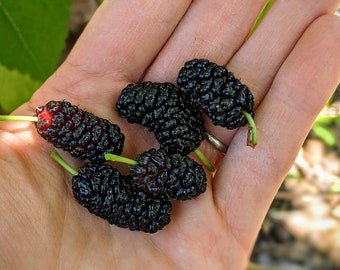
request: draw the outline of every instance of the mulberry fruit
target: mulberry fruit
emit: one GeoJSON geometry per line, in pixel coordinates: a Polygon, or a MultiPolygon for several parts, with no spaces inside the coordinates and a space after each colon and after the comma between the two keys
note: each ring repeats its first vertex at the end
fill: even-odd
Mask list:
{"type": "Polygon", "coordinates": [[[119,171],[109,165],[103,163],[89,162],[79,169],[78,174],[72,177],[72,188],[75,199],[90,212],[106,220],[111,224],[114,224],[120,227],[141,231],[149,233],[153,233],[161,229],[170,222],[170,216],[172,208],[171,202],[163,195],[156,195],[143,192],[134,185],[131,176],[122,176],[119,171]]]}
{"type": "Polygon", "coordinates": [[[83,160],[100,161],[104,161],[104,153],[122,154],[124,143],[124,136],[120,131],[119,127],[105,119],[95,116],[91,113],[82,110],[66,101],[50,101],[45,106],[41,106],[36,109],[36,114],[39,120],[35,123],[38,134],[56,147],[67,151],[73,156],[83,160]]]}
{"type": "Polygon", "coordinates": [[[184,200],[195,198],[206,190],[207,181],[205,172],[202,166],[189,157],[178,153],[170,154],[163,150],[151,149],[140,154],[136,157],[137,165],[130,165],[130,171],[134,180],[138,185],[140,189],[149,192],[159,194],[164,194],[173,199],[184,200]]]}
{"type": "Polygon", "coordinates": [[[242,84],[235,76],[224,67],[208,61],[204,59],[194,59],[185,63],[184,67],[182,67],[178,75],[177,81],[180,91],[186,98],[188,102],[205,112],[210,119],[212,120],[213,124],[232,129],[245,125],[247,122],[244,112],[247,112],[252,118],[254,114],[253,110],[254,106],[254,99],[252,94],[246,85],[242,84]]]}
{"type": "Polygon", "coordinates": [[[161,149],[171,152],[179,152],[183,154],[187,154],[197,149],[201,142],[206,136],[205,128],[203,119],[199,111],[185,103],[185,101],[181,96],[176,86],[170,83],[163,83],[141,82],[143,83],[130,84],[123,89],[116,106],[120,116],[126,118],[129,123],[137,123],[142,125],[154,133],[156,138],[160,144],[161,149]]]}

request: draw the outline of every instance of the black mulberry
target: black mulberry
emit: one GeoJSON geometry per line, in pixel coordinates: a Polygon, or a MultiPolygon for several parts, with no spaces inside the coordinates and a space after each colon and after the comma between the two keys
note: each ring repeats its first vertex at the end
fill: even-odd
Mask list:
{"type": "Polygon", "coordinates": [[[172,206],[167,197],[163,195],[155,195],[150,193],[146,193],[138,189],[134,184],[130,176],[122,176],[119,171],[109,165],[102,163],[87,163],[80,168],[77,175],[73,176],[72,181],[73,194],[76,200],[90,212],[106,220],[111,224],[132,230],[143,231],[149,233],[153,233],[161,229],[170,222],[170,217],[172,206]]]}
{"type": "Polygon", "coordinates": [[[253,118],[254,99],[252,94],[246,85],[242,84],[235,76],[224,67],[216,64],[204,59],[194,59],[185,63],[178,74],[177,83],[181,92],[192,105],[204,111],[214,124],[232,129],[245,125],[247,120],[243,112],[247,112],[253,118]]]}
{"type": "Polygon", "coordinates": [[[160,144],[160,147],[170,152],[180,152],[183,154],[187,154],[197,149],[201,142],[206,136],[204,122],[199,110],[189,106],[181,96],[176,86],[170,83],[166,83],[140,82],[142,83],[130,84],[123,89],[116,106],[120,116],[126,118],[129,123],[137,123],[143,125],[149,130],[154,132],[156,138],[160,144]]]}
{"type": "Polygon", "coordinates": [[[136,157],[137,165],[130,165],[130,171],[134,180],[143,191],[159,194],[164,194],[174,199],[185,200],[195,198],[206,190],[207,181],[205,172],[202,166],[189,157],[178,153],[170,154],[163,150],[151,149],[140,154],[136,157]]]}
{"type": "Polygon", "coordinates": [[[39,120],[35,124],[38,132],[41,136],[56,147],[67,151],[73,156],[83,160],[100,161],[104,161],[104,153],[122,154],[125,136],[120,131],[118,126],[105,119],[98,117],[75,106],[66,101],[50,101],[45,106],[41,106],[36,109],[36,114],[39,120]]]}

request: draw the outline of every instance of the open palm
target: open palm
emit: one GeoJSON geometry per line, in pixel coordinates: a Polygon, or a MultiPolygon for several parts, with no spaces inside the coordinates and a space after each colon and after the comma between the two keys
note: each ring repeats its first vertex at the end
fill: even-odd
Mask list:
{"type": "MultiPolygon", "coordinates": [[[[255,149],[246,146],[247,129],[231,131],[207,124],[208,131],[229,147],[226,153],[221,153],[204,141],[200,148],[219,168],[213,175],[208,172],[208,189],[195,200],[173,202],[172,222],[160,231],[152,235],[119,228],[91,214],[76,202],[70,189],[71,176],[48,156],[54,148],[38,136],[32,123],[1,123],[0,138],[0,266],[5,269],[245,269],[260,226],[277,190],[290,167],[313,121],[339,82],[340,20],[331,15],[340,1],[277,1],[252,36],[246,40],[247,34],[266,1],[228,1],[116,1],[106,0],[98,10],[66,61],[34,95],[30,101],[14,112],[19,115],[33,115],[36,106],[42,105],[51,100],[66,100],[119,125],[126,136],[126,144],[123,155],[133,158],[139,153],[157,145],[153,135],[137,125],[130,125],[115,112],[115,103],[120,92],[128,83],[142,80],[175,82],[178,71],[185,61],[196,57],[208,59],[219,64],[224,64],[252,90],[256,101],[255,120],[257,124],[259,141],[255,149]]],[[[64,156],[76,169],[80,164],[73,157],[64,156]]]]}

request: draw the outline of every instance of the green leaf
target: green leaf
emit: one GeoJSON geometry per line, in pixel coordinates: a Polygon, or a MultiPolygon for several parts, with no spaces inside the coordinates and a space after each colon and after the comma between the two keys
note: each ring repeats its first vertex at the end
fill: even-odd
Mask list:
{"type": "Polygon", "coordinates": [[[32,94],[41,84],[39,81],[32,80],[28,74],[23,74],[15,70],[9,70],[5,67],[0,64],[0,107],[4,113],[8,113],[12,111],[24,102],[28,101],[32,94]]]}
{"type": "Polygon", "coordinates": [[[24,0],[0,0],[0,64],[12,70],[17,70],[23,74],[28,73],[33,80],[43,81],[54,72],[59,62],[62,49],[65,47],[65,40],[67,36],[67,25],[69,20],[70,12],[71,0],[36,0],[32,1],[24,0]]]}
{"type": "Polygon", "coordinates": [[[330,129],[321,125],[314,124],[312,128],[312,130],[317,137],[318,137],[325,143],[329,146],[333,147],[337,145],[337,140],[335,136],[330,129]]]}
{"type": "Polygon", "coordinates": [[[323,116],[319,115],[316,119],[314,123],[316,124],[320,124],[329,125],[333,123],[338,122],[340,121],[340,115],[328,116],[323,116]]]}

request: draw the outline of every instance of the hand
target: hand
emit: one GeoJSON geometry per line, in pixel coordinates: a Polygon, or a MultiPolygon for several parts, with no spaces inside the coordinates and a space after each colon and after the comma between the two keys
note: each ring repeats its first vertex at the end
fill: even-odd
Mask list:
{"type": "MultiPolygon", "coordinates": [[[[218,163],[218,169],[214,175],[209,174],[207,191],[194,200],[173,203],[172,221],[163,230],[151,235],[119,228],[91,214],[74,200],[70,187],[71,176],[48,156],[54,148],[40,138],[31,123],[1,123],[0,166],[0,265],[5,269],[216,269],[245,269],[258,231],[277,190],[290,167],[315,118],[339,83],[340,20],[332,15],[340,1],[276,1],[262,23],[248,40],[244,40],[266,1],[139,1],[114,1],[106,0],[98,10],[65,62],[34,95],[30,101],[13,113],[20,115],[33,115],[36,106],[43,105],[52,99],[56,100],[65,99],[95,114],[120,125],[126,137],[124,155],[133,158],[137,153],[158,146],[153,135],[137,125],[130,125],[115,112],[114,106],[121,89],[131,82],[142,80],[175,82],[178,71],[185,61],[196,57],[208,59],[219,64],[224,64],[252,90],[256,101],[255,119],[258,130],[258,146],[254,149],[246,146],[247,128],[231,131],[210,125],[207,129],[229,147],[223,156],[207,142],[203,142],[200,148],[212,161],[218,163]]],[[[70,156],[65,157],[76,167],[78,163],[70,156]]]]}

